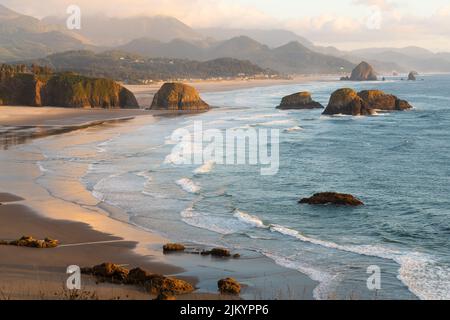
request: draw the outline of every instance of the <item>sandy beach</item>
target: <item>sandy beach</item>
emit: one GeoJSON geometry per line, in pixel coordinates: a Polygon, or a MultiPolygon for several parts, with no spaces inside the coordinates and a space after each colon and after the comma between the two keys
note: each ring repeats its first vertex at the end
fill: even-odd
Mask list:
{"type": "MultiPolygon", "coordinates": [[[[118,208],[108,206],[94,197],[80,182],[88,169],[89,164],[61,163],[60,169],[49,178],[43,175],[38,165],[44,156],[39,149],[34,147],[32,139],[8,145],[8,150],[0,151],[0,185],[0,240],[12,240],[28,234],[38,239],[49,237],[60,240],[61,246],[54,249],[35,249],[6,246],[0,246],[0,299],[67,299],[67,292],[64,287],[67,278],[66,269],[68,265],[91,266],[104,262],[111,262],[131,267],[141,267],[151,272],[184,279],[193,284],[198,289],[192,294],[178,297],[178,299],[228,299],[217,294],[217,280],[231,275],[243,284],[242,297],[246,299],[312,299],[312,291],[318,283],[296,271],[289,270],[277,265],[271,260],[255,252],[239,252],[243,258],[226,260],[187,254],[163,255],[162,246],[171,240],[156,233],[141,229],[128,223],[126,214],[118,208]]],[[[119,134],[123,134],[159,120],[153,113],[140,110],[79,110],[55,108],[37,108],[1,107],[0,126],[16,127],[12,133],[24,127],[43,126],[74,126],[72,130],[56,135],[44,137],[49,146],[57,151],[62,145],[73,144],[99,143],[119,134]]],[[[94,293],[97,299],[150,299],[155,297],[136,287],[97,283],[93,277],[83,276],[83,291],[94,293]]],[[[134,90],[141,103],[154,89],[142,88],[134,90]]],[[[205,90],[213,90],[215,84],[205,84],[205,90]]],[[[94,153],[98,150],[84,150],[94,153]]],[[[218,86],[218,91],[225,88],[218,86]]]]}

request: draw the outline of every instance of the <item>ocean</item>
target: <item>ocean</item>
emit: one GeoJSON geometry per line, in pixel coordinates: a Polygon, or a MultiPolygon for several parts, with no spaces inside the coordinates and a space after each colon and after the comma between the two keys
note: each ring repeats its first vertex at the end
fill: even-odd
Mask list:
{"type": "Polygon", "coordinates": [[[73,147],[69,145],[62,150],[45,150],[47,158],[39,163],[44,173],[52,169],[52,163],[57,159],[91,164],[82,181],[95,197],[126,212],[131,223],[162,234],[175,241],[259,252],[282,266],[302,272],[319,283],[313,292],[316,299],[342,298],[383,299],[450,299],[450,157],[449,152],[450,130],[450,75],[427,75],[414,82],[402,81],[398,78],[389,78],[384,82],[348,83],[325,81],[202,94],[202,98],[210,104],[218,107],[207,113],[159,119],[156,123],[116,136],[99,144],[82,146],[90,151],[83,157],[70,157],[73,147]],[[175,142],[170,137],[179,128],[192,129],[195,121],[201,121],[204,128],[224,130],[232,128],[279,129],[279,169],[277,175],[261,175],[259,165],[227,165],[210,162],[199,165],[178,165],[173,163],[175,142]],[[300,91],[310,91],[314,99],[325,105],[333,91],[344,86],[358,90],[380,89],[409,101],[414,107],[412,111],[380,114],[370,117],[322,116],[320,110],[282,111],[275,109],[283,96],[300,91]],[[353,194],[365,202],[365,206],[355,208],[299,205],[298,199],[323,191],[333,191],[353,194]],[[367,289],[368,269],[372,265],[381,269],[381,289],[375,292],[367,289]]]}

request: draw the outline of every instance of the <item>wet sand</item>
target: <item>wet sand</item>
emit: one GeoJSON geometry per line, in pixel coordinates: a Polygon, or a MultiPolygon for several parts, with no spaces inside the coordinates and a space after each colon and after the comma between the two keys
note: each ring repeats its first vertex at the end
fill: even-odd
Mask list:
{"type": "MultiPolygon", "coordinates": [[[[253,252],[240,252],[243,258],[226,260],[187,254],[165,256],[162,252],[162,245],[171,241],[167,238],[129,224],[125,213],[96,199],[80,182],[88,169],[89,163],[62,162],[55,173],[44,175],[38,163],[46,157],[31,139],[27,144],[10,146],[9,150],[0,151],[0,193],[0,202],[4,202],[0,207],[0,239],[17,239],[24,235],[30,235],[36,238],[52,237],[61,241],[63,246],[53,249],[35,249],[0,246],[0,298],[23,299],[52,299],[65,298],[67,292],[63,289],[67,276],[64,272],[69,265],[91,266],[98,263],[109,262],[144,267],[150,271],[187,279],[199,288],[196,292],[180,299],[222,299],[217,293],[217,281],[230,275],[242,282],[244,286],[242,297],[246,299],[312,299],[312,292],[317,283],[301,273],[278,266],[271,260],[253,252]],[[72,246],[67,245],[98,241],[109,242],[72,246]]],[[[125,122],[107,121],[97,126],[89,126],[61,134],[44,137],[46,147],[56,150],[67,144],[72,145],[103,142],[113,137],[155,122],[158,118],[139,110],[134,110],[137,114],[142,113],[147,116],[134,116],[125,122]]],[[[99,299],[151,299],[150,295],[136,288],[105,284],[97,285],[93,278],[83,277],[83,290],[94,291],[99,299]]],[[[94,110],[73,110],[66,109],[53,111],[60,117],[66,117],[64,124],[87,120],[83,117],[80,121],[73,116],[79,113],[87,115],[94,110]]],[[[120,115],[104,110],[96,115],[111,114],[120,115]]],[[[96,148],[79,152],[97,153],[96,148]]],[[[56,120],[50,117],[43,121],[56,120]]],[[[83,154],[74,154],[75,158],[83,154]]]]}

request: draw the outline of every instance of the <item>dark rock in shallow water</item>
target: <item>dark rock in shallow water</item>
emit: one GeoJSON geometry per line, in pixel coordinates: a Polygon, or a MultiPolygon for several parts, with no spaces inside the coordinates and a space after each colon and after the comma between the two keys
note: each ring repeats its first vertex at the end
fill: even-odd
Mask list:
{"type": "Polygon", "coordinates": [[[336,205],[357,206],[365,205],[364,203],[352,195],[348,194],[343,194],[332,192],[327,192],[323,193],[318,193],[309,198],[303,198],[298,202],[302,204],[319,205],[332,204],[336,205]]]}
{"type": "Polygon", "coordinates": [[[163,250],[165,253],[176,252],[181,252],[185,250],[185,246],[181,244],[173,243],[169,243],[163,246],[163,250]]]}
{"type": "Polygon", "coordinates": [[[226,278],[218,281],[218,285],[219,291],[222,294],[235,295],[239,295],[241,290],[241,285],[235,279],[231,278],[226,278]]]}
{"type": "Polygon", "coordinates": [[[200,254],[206,256],[209,255],[217,257],[231,257],[231,253],[230,250],[222,248],[215,248],[209,251],[204,251],[200,254]]]}
{"type": "Polygon", "coordinates": [[[200,98],[199,94],[195,88],[191,86],[180,83],[165,83],[155,95],[150,109],[176,110],[195,111],[205,111],[209,109],[209,105],[200,98]]]}
{"type": "Polygon", "coordinates": [[[413,108],[407,101],[400,99],[393,95],[387,94],[379,90],[365,90],[358,93],[352,89],[344,88],[336,91],[331,95],[329,103],[323,114],[326,115],[334,115],[338,114],[358,116],[363,115],[371,115],[375,114],[377,110],[390,111],[402,111],[413,108]]]}
{"type": "Polygon", "coordinates": [[[279,109],[285,110],[294,109],[308,109],[323,108],[323,106],[319,103],[313,100],[312,101],[311,94],[308,92],[300,92],[284,97],[282,100],[280,106],[276,107],[279,109]]]}

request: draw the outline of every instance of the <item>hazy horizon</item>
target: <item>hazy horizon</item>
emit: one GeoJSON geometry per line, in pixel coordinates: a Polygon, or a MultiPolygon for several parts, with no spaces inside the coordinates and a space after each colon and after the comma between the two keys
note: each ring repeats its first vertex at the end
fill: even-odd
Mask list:
{"type": "Polygon", "coordinates": [[[208,2],[200,0],[117,0],[109,1],[101,0],[93,1],[47,0],[38,2],[30,0],[0,0],[1,4],[21,13],[41,18],[48,16],[65,16],[68,5],[75,4],[81,8],[83,15],[96,15],[101,14],[114,17],[149,16],[161,15],[174,17],[193,28],[216,28],[269,29],[285,29],[296,33],[319,45],[334,46],[342,50],[349,50],[372,47],[399,47],[416,46],[426,48],[434,52],[450,51],[450,4],[445,0],[430,0],[425,3],[418,0],[343,0],[338,2],[330,0],[318,0],[314,2],[282,0],[278,1],[270,0],[257,1],[253,0],[213,0],[208,2]]]}

